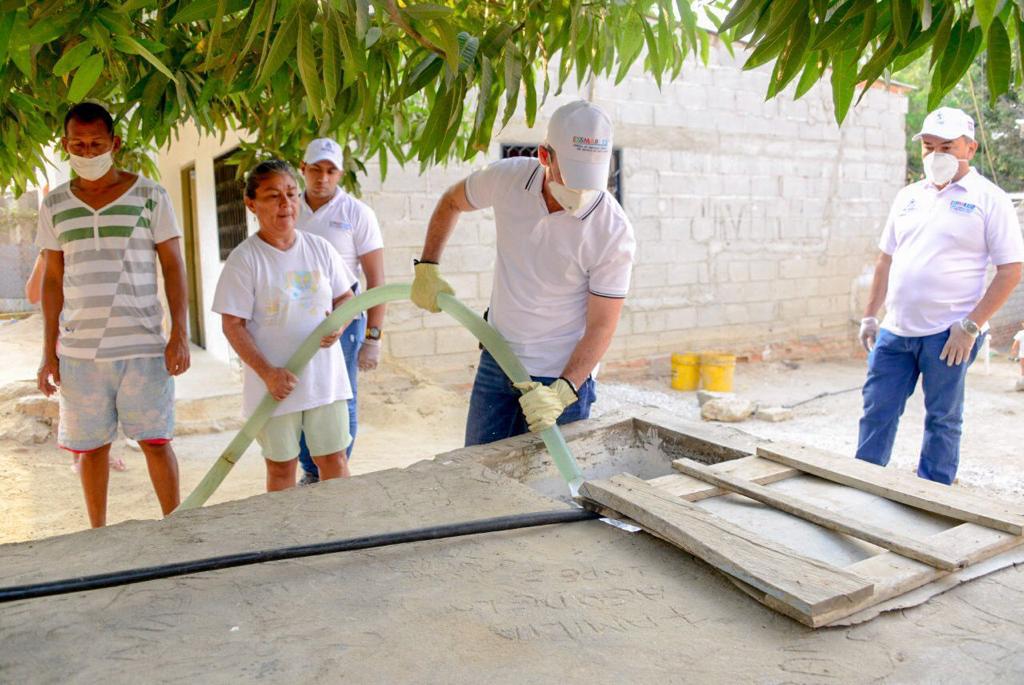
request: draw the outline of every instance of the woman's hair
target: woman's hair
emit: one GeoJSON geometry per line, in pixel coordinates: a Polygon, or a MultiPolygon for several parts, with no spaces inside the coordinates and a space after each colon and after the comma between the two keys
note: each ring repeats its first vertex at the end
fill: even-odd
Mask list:
{"type": "Polygon", "coordinates": [[[290,176],[294,180],[296,176],[294,170],[291,165],[284,161],[279,159],[270,159],[261,162],[248,173],[246,179],[245,196],[251,199],[255,199],[257,189],[264,180],[272,176],[281,174],[290,176]]]}

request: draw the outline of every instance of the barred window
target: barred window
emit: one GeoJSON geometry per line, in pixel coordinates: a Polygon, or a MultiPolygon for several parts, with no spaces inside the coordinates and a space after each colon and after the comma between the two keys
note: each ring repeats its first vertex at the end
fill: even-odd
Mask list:
{"type": "MultiPolygon", "coordinates": [[[[621,205],[623,201],[623,186],[621,173],[622,167],[621,160],[622,152],[620,147],[613,148],[609,172],[608,190],[621,205]]],[[[501,144],[501,158],[522,157],[537,157],[538,145],[528,144],[501,144]]]]}
{"type": "Polygon", "coordinates": [[[228,152],[214,160],[215,194],[218,228],[219,252],[221,261],[225,261],[233,249],[248,237],[248,231],[244,198],[244,184],[237,176],[237,166],[227,162],[237,149],[228,152]]]}

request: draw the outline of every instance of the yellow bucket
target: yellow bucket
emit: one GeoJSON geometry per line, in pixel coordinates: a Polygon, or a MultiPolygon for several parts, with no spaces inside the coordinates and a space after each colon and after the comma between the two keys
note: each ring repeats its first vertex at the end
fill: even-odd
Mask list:
{"type": "Polygon", "coordinates": [[[700,376],[703,389],[716,392],[732,392],[735,364],[735,356],[727,354],[709,353],[700,355],[700,376]]]}
{"type": "Polygon", "coordinates": [[[672,377],[671,388],[682,391],[694,391],[698,389],[700,378],[700,374],[699,367],[700,359],[697,354],[673,354],[671,357],[672,377]]]}

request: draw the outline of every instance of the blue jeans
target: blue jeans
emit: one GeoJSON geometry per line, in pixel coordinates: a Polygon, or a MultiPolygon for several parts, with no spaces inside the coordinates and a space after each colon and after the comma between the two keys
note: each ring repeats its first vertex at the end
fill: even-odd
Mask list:
{"type": "Polygon", "coordinates": [[[925,429],[917,474],[923,478],[945,484],[952,484],[958,468],[966,374],[969,366],[973,363],[984,339],[984,334],[978,337],[968,360],[960,365],[949,367],[939,356],[949,336],[949,331],[922,337],[901,337],[883,329],[879,333],[875,347],[869,356],[867,378],[863,387],[864,413],[860,423],[856,458],[883,466],[889,462],[898,426],[907,398],[912,395],[921,375],[926,410],[925,429]]]}
{"type": "MultiPolygon", "coordinates": [[[[520,391],[516,389],[489,352],[483,350],[471,394],[465,437],[465,446],[485,444],[528,432],[528,428],[519,403],[520,391]]],[[[596,399],[596,383],[591,377],[579,389],[579,400],[566,408],[556,423],[561,425],[588,418],[591,406],[596,399]]],[[[534,381],[550,384],[557,379],[546,377],[532,377],[534,381]]]]}
{"type": "MultiPolygon", "coordinates": [[[[346,457],[350,458],[354,444],[358,425],[357,412],[357,390],[358,356],[365,337],[366,325],[366,317],[362,315],[351,322],[343,332],[339,340],[341,346],[353,396],[348,402],[348,409],[349,431],[352,441],[346,451],[346,457]]],[[[318,477],[318,469],[312,459],[303,434],[300,440],[300,452],[299,456],[301,467],[305,472],[318,477]]]]}

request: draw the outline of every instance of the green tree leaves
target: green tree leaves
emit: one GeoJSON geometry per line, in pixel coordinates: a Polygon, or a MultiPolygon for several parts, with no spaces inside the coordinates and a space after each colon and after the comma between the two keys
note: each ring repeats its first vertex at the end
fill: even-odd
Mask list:
{"type": "Polygon", "coordinates": [[[0,182],[19,190],[41,163],[41,151],[59,135],[62,116],[69,103],[95,97],[111,106],[127,146],[136,151],[165,144],[186,121],[211,135],[235,128],[249,130],[252,142],[242,152],[246,161],[268,153],[295,159],[310,136],[330,134],[346,144],[345,182],[354,187],[366,158],[426,164],[469,158],[487,148],[495,130],[521,111],[531,126],[547,96],[572,81],[581,86],[597,76],[619,82],[642,70],[659,85],[707,62],[713,40],[731,50],[737,40],[746,44],[746,68],[771,67],[766,96],[802,96],[824,78],[832,84],[836,119],[840,122],[872,83],[928,54],[929,103],[941,102],[976,60],[983,59],[987,92],[993,99],[1024,82],[1022,2],[998,0],[243,0],[0,0],[0,112],[0,141],[18,141],[12,148],[0,147],[0,182]]]}
{"type": "Polygon", "coordinates": [[[78,102],[84,99],[96,84],[103,70],[105,63],[101,55],[96,54],[88,57],[76,71],[67,93],[67,100],[72,103],[78,102]]]}
{"type": "Polygon", "coordinates": [[[924,56],[930,50],[930,83],[927,106],[936,108],[963,77],[976,58],[985,54],[988,91],[992,99],[1008,92],[1012,82],[1019,85],[1023,80],[1021,50],[1024,28],[1017,3],[997,0],[819,0],[815,2],[797,2],[793,0],[736,0],[722,24],[733,39],[747,40],[751,52],[744,67],[751,69],[776,60],[768,95],[776,96],[802,71],[795,95],[800,98],[824,74],[821,65],[830,64],[836,120],[842,122],[850,109],[853,91],[859,87],[863,95],[872,84],[924,56]]]}

